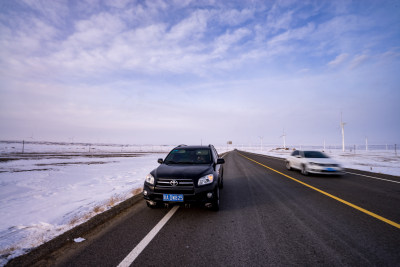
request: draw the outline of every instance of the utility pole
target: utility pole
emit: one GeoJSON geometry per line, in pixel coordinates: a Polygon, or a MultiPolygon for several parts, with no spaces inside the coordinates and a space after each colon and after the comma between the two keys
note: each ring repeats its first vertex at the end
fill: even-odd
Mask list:
{"type": "Polygon", "coordinates": [[[367,136],[365,140],[366,144],[366,151],[368,151],[368,140],[367,136]]]}
{"type": "Polygon", "coordinates": [[[342,137],[342,149],[343,153],[345,150],[345,146],[344,133],[344,125],[347,124],[343,122],[342,117],[342,111],[341,113],[341,122],[340,122],[342,137]]]}

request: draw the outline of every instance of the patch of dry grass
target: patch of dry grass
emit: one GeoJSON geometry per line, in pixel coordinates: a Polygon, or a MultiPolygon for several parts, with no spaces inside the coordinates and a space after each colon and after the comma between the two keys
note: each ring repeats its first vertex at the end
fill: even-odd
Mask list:
{"type": "Polygon", "coordinates": [[[76,216],[72,218],[68,224],[69,226],[73,226],[73,225],[77,224],[80,219],[80,217],[76,216]]]}
{"type": "Polygon", "coordinates": [[[137,189],[133,189],[132,192],[132,193],[134,196],[139,194],[144,190],[141,188],[135,188],[137,189]]]}
{"type": "MultiPolygon", "coordinates": [[[[87,212],[83,214],[79,214],[74,217],[69,221],[68,225],[70,226],[74,226],[78,224],[88,220],[97,214],[103,212],[109,208],[114,207],[116,204],[125,200],[125,197],[121,195],[114,195],[108,200],[103,203],[105,204],[100,204],[95,206],[92,211],[87,212]]],[[[133,196],[142,192],[142,189],[138,188],[133,190],[132,191],[133,196]]]]}
{"type": "Polygon", "coordinates": [[[10,247],[8,247],[4,249],[0,250],[0,257],[2,258],[6,258],[13,252],[17,249],[19,248],[12,246],[10,247]]]}
{"type": "Polygon", "coordinates": [[[101,212],[105,211],[105,207],[101,205],[97,205],[99,206],[95,206],[93,209],[93,213],[94,211],[97,215],[97,213],[101,213],[101,212]]]}

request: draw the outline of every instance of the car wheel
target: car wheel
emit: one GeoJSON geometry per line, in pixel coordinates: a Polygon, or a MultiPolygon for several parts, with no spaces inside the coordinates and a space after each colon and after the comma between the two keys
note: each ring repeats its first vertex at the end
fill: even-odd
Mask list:
{"type": "Polygon", "coordinates": [[[212,204],[212,209],[213,211],[217,211],[219,210],[220,192],[219,187],[217,186],[214,194],[215,196],[214,200],[212,204]]]}
{"type": "Polygon", "coordinates": [[[307,168],[305,164],[303,164],[301,169],[301,173],[306,176],[310,173],[309,172],[308,173],[307,168]]]}
{"type": "Polygon", "coordinates": [[[291,166],[289,161],[286,161],[286,166],[287,170],[292,170],[291,166]]]}

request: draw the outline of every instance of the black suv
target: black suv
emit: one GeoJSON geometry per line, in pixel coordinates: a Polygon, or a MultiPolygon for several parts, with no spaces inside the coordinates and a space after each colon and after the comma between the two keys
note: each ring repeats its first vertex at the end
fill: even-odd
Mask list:
{"type": "Polygon", "coordinates": [[[157,159],[161,165],[146,176],[144,184],[143,194],[148,206],[152,208],[161,203],[181,203],[190,204],[194,203],[201,204],[214,210],[219,210],[219,191],[223,186],[223,170],[221,164],[225,163],[224,159],[219,157],[218,153],[212,145],[206,146],[192,146],[180,145],[172,150],[165,159],[157,159]]]}

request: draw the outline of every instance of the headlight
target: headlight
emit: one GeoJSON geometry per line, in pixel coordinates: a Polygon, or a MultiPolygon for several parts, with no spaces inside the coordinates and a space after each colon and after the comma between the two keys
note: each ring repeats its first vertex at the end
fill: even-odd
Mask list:
{"type": "Polygon", "coordinates": [[[145,182],[150,184],[153,185],[154,185],[154,177],[150,174],[149,173],[146,177],[145,182]]]}
{"type": "Polygon", "coordinates": [[[204,176],[199,179],[198,182],[198,186],[200,186],[212,183],[213,181],[213,174],[209,174],[209,175],[204,176]]]}

